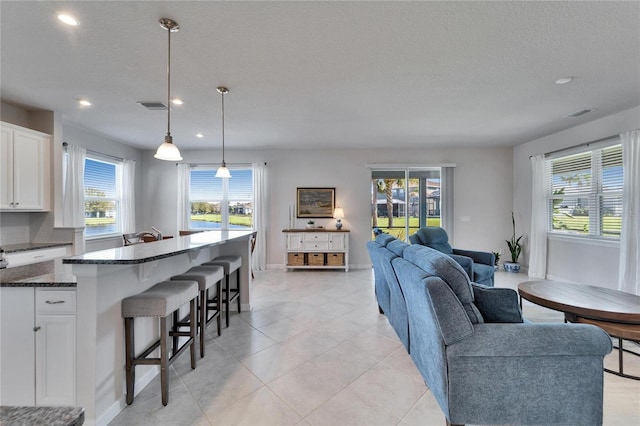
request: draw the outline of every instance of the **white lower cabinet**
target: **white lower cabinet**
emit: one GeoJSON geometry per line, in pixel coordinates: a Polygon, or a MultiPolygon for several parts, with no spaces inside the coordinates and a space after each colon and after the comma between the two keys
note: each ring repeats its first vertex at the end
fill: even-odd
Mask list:
{"type": "Polygon", "coordinates": [[[64,289],[22,288],[7,287],[0,289],[2,339],[0,365],[1,382],[0,405],[52,406],[65,405],[75,405],[76,399],[76,321],[75,290],[64,289]]]}

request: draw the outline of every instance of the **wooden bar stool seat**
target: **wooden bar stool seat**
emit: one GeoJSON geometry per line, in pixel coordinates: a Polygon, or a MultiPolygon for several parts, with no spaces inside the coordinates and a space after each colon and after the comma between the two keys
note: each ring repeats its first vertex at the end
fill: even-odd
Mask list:
{"type": "Polygon", "coordinates": [[[160,365],[162,403],[165,407],[168,402],[169,376],[169,365],[182,353],[189,347],[191,359],[191,368],[196,369],[196,355],[194,342],[196,335],[196,300],[198,296],[198,284],[195,280],[188,281],[164,281],[139,294],[125,298],[121,303],[121,314],[125,321],[126,393],[127,404],[132,404],[134,397],[135,373],[135,365],[160,365]],[[134,323],[135,317],[154,317],[160,319],[160,338],[153,343],[138,356],[135,355],[134,323]],[[190,320],[189,331],[180,331],[177,319],[179,309],[186,303],[190,303],[190,320]],[[160,358],[150,358],[149,355],[160,346],[160,358]],[[169,357],[169,337],[173,337],[172,353],[169,357]],[[178,348],[178,337],[189,338],[178,348]],[[170,316],[174,317],[170,328],[170,316]]]}
{"type": "Polygon", "coordinates": [[[235,255],[228,255],[226,256],[220,256],[208,262],[203,263],[202,266],[223,266],[226,279],[225,289],[223,291],[226,313],[225,313],[227,328],[229,325],[230,302],[237,299],[238,314],[241,312],[241,304],[240,295],[241,291],[240,278],[240,269],[242,265],[242,257],[235,255]],[[236,276],[236,288],[232,289],[230,286],[230,276],[235,272],[236,276]]]}
{"type": "Polygon", "coordinates": [[[191,268],[185,273],[171,277],[171,280],[192,280],[198,282],[199,291],[198,314],[200,354],[203,358],[205,353],[204,338],[204,330],[213,319],[217,318],[217,332],[219,337],[221,335],[222,287],[222,281],[224,277],[224,270],[222,266],[213,265],[209,266],[196,266],[191,268]],[[210,288],[215,286],[215,291],[210,293],[210,288]]]}

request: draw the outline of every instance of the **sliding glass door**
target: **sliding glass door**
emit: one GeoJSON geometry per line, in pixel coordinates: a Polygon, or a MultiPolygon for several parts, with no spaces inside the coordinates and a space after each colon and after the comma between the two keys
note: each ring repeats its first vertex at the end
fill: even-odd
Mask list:
{"type": "Polygon", "coordinates": [[[405,240],[418,229],[425,226],[441,226],[441,167],[412,168],[378,169],[372,169],[371,192],[372,229],[379,228],[401,240],[405,240]]]}

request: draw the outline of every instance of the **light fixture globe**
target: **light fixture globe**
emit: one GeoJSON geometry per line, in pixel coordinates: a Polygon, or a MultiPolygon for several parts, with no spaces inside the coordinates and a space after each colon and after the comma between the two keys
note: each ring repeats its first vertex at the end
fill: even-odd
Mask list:
{"type": "Polygon", "coordinates": [[[226,166],[224,162],[218,169],[215,176],[217,178],[230,178],[231,176],[229,169],[226,166]]]}
{"type": "Polygon", "coordinates": [[[168,18],[162,18],[159,22],[161,27],[168,31],[168,50],[167,73],[167,101],[166,105],[167,111],[167,135],[165,136],[164,143],[159,146],[154,157],[154,158],[167,161],[179,161],[183,159],[178,148],[173,144],[173,140],[170,131],[170,118],[171,106],[170,83],[171,48],[171,33],[179,31],[179,25],[174,21],[168,18]]]}
{"type": "Polygon", "coordinates": [[[183,158],[180,153],[179,149],[172,143],[172,136],[165,136],[165,142],[159,146],[155,154],[154,153],[154,158],[167,161],[181,161],[183,158]]]}

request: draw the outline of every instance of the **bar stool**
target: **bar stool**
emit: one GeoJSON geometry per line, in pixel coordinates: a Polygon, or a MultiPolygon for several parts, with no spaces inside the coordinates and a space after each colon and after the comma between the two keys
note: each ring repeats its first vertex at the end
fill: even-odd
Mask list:
{"type": "Polygon", "coordinates": [[[199,316],[199,327],[198,331],[200,335],[200,354],[203,358],[205,353],[204,340],[204,330],[213,319],[217,317],[217,328],[218,336],[221,336],[221,323],[222,291],[221,289],[224,276],[224,271],[223,266],[196,266],[191,268],[185,273],[171,277],[171,281],[192,280],[197,282],[199,287],[199,300],[198,304],[199,316]],[[215,285],[216,286],[215,293],[210,296],[209,289],[215,285]],[[211,316],[208,315],[213,312],[211,316]]]}
{"type": "Polygon", "coordinates": [[[162,403],[165,407],[168,402],[169,376],[169,365],[188,347],[190,348],[191,368],[196,369],[196,354],[194,345],[196,334],[196,300],[198,296],[198,285],[196,281],[164,281],[139,294],[122,299],[121,305],[125,328],[126,386],[126,400],[129,405],[134,401],[135,365],[160,365],[162,403]],[[135,355],[134,323],[135,317],[155,317],[160,319],[160,338],[152,344],[138,356],[135,355]],[[180,332],[177,319],[178,309],[190,301],[190,322],[189,331],[180,332]],[[160,358],[147,358],[151,353],[160,346],[160,358]],[[181,346],[177,347],[178,337],[188,337],[187,341],[181,346]],[[172,354],[169,358],[169,336],[173,337],[172,354]],[[169,330],[169,317],[173,313],[173,324],[169,330]]]}
{"type": "Polygon", "coordinates": [[[226,276],[226,287],[223,291],[225,298],[224,298],[226,313],[226,326],[229,327],[229,320],[230,302],[237,299],[238,313],[241,313],[240,293],[241,289],[240,280],[240,268],[242,265],[242,257],[235,255],[229,255],[225,256],[220,256],[208,262],[203,263],[202,266],[221,266],[224,268],[224,272],[226,276]],[[236,274],[236,289],[230,289],[230,276],[235,272],[236,274]]]}

